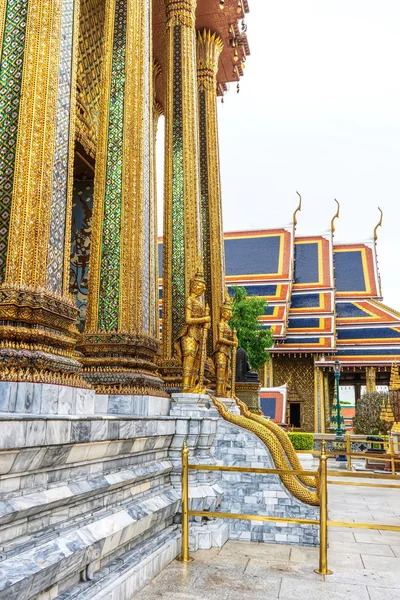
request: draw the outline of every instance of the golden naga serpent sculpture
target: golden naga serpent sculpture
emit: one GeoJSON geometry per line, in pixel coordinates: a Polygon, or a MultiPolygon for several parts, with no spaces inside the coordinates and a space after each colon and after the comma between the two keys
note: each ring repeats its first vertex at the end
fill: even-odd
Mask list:
{"type": "MultiPolygon", "coordinates": [[[[291,466],[295,470],[302,470],[303,468],[298,457],[289,437],[286,433],[280,426],[258,415],[251,413],[246,404],[237,397],[235,395],[235,399],[240,409],[241,414],[247,418],[258,423],[271,431],[275,435],[282,446],[291,466]]],[[[316,482],[314,477],[303,475],[298,475],[298,479],[311,488],[316,488],[316,482]]]]}
{"type": "MultiPolygon", "coordinates": [[[[267,447],[271,455],[276,468],[284,470],[289,470],[288,461],[280,443],[272,431],[268,430],[265,426],[244,416],[231,413],[225,406],[214,397],[211,397],[219,413],[223,419],[251,432],[257,436],[267,447]]],[[[305,487],[295,476],[287,475],[279,475],[283,484],[290,493],[302,502],[314,506],[319,506],[320,502],[319,497],[316,491],[312,491],[305,487]]]]}

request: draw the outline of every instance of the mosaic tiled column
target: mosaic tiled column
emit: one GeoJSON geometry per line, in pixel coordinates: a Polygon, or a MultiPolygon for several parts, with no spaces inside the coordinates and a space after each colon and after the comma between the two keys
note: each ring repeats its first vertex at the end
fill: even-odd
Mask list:
{"type": "Polygon", "coordinates": [[[77,384],[75,373],[79,367],[74,348],[78,334],[75,324],[77,310],[68,290],[70,247],[70,224],[75,116],[76,58],[79,0],[5,0],[0,3],[0,125],[2,132],[0,136],[0,317],[1,361],[0,376],[1,380],[53,382],[77,384]]]}
{"type": "Polygon", "coordinates": [[[97,148],[88,298],[85,331],[78,344],[84,355],[84,376],[95,388],[98,393],[160,394],[161,381],[157,377],[154,358],[158,348],[155,313],[157,300],[154,282],[155,254],[154,193],[152,167],[153,66],[151,30],[152,0],[109,0],[106,5],[104,38],[106,47],[101,87],[101,107],[97,148]]]}
{"type": "Polygon", "coordinates": [[[210,31],[197,32],[197,64],[199,115],[200,148],[201,217],[204,270],[206,282],[206,300],[211,309],[212,323],[211,334],[208,338],[210,353],[214,350],[220,316],[220,309],[224,299],[224,285],[225,269],[223,235],[218,131],[217,110],[217,82],[218,60],[223,47],[221,39],[210,31]]]}
{"type": "Polygon", "coordinates": [[[153,148],[153,162],[152,166],[153,178],[153,204],[154,216],[153,216],[155,231],[154,235],[155,247],[155,252],[154,256],[155,260],[154,265],[154,296],[156,299],[156,305],[154,313],[155,321],[155,326],[158,338],[160,331],[159,306],[159,286],[158,243],[157,200],[157,173],[156,158],[157,136],[159,119],[163,112],[162,107],[156,98],[156,82],[161,73],[161,68],[159,63],[154,59],[153,66],[153,148]]]}
{"type": "Polygon", "coordinates": [[[167,20],[167,85],[165,119],[164,235],[163,252],[163,357],[167,362],[174,354],[174,343],[180,331],[184,321],[185,300],[189,292],[190,278],[194,276],[201,249],[200,214],[199,162],[198,147],[198,115],[196,73],[196,43],[195,18],[196,0],[165,0],[167,20]]]}

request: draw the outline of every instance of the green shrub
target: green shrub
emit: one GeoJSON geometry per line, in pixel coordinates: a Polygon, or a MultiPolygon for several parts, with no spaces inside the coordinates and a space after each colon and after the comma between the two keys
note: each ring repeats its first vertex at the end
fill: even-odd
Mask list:
{"type": "Polygon", "coordinates": [[[314,437],[312,433],[300,433],[294,432],[296,433],[288,433],[290,439],[292,443],[295,450],[313,450],[314,446],[314,437]]]}
{"type": "Polygon", "coordinates": [[[355,416],[353,419],[354,434],[369,435],[376,435],[383,434],[385,429],[384,423],[380,419],[382,403],[387,402],[388,394],[384,394],[376,392],[372,393],[366,393],[358,399],[356,399],[355,408],[355,416]]]}

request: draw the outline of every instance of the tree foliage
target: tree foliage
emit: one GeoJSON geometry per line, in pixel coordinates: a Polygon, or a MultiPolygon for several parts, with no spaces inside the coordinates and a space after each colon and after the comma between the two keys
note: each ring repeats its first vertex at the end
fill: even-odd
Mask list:
{"type": "Polygon", "coordinates": [[[387,401],[388,395],[376,392],[374,393],[366,393],[356,400],[355,411],[355,416],[353,420],[353,426],[355,434],[370,435],[384,434],[384,423],[380,419],[381,408],[384,401],[387,401]]]}
{"type": "Polygon", "coordinates": [[[257,318],[263,315],[268,303],[265,300],[254,297],[248,297],[244,287],[236,286],[233,289],[232,317],[230,321],[230,325],[232,329],[236,329],[238,338],[239,345],[247,352],[251,366],[256,370],[262,367],[269,360],[269,354],[267,348],[272,347],[273,339],[271,331],[262,328],[257,318]]]}

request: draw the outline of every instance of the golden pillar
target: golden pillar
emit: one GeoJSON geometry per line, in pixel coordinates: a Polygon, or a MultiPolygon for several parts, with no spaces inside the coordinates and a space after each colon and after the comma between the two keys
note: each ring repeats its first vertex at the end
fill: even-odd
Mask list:
{"type": "Polygon", "coordinates": [[[106,51],[104,55],[94,191],[93,223],[89,272],[89,283],[86,325],[79,346],[84,354],[84,376],[101,393],[144,394],[161,394],[161,382],[157,376],[154,360],[158,347],[155,312],[157,304],[155,280],[155,234],[154,185],[152,169],[153,157],[153,71],[151,23],[152,0],[108,0],[106,5],[104,39],[106,51]]]}
{"type": "Polygon", "coordinates": [[[196,0],[165,0],[167,23],[167,82],[165,118],[164,233],[163,256],[163,356],[165,365],[174,355],[174,344],[184,323],[185,302],[190,292],[190,280],[194,277],[201,248],[200,215],[199,161],[198,150],[198,114],[196,72],[196,43],[195,18],[196,0]]]}
{"type": "Polygon", "coordinates": [[[220,318],[220,312],[224,299],[224,288],[225,268],[223,236],[219,149],[217,111],[217,82],[218,60],[223,47],[221,39],[215,33],[205,30],[197,33],[197,66],[199,117],[201,214],[203,259],[206,284],[206,301],[211,308],[212,326],[208,349],[210,355],[214,349],[218,335],[217,329],[220,318]]]}
{"type": "Polygon", "coordinates": [[[154,225],[154,240],[155,244],[154,259],[154,275],[153,279],[154,285],[154,297],[156,300],[156,304],[154,314],[155,319],[156,337],[159,338],[160,329],[159,310],[159,285],[158,281],[159,277],[158,252],[158,235],[157,202],[157,176],[156,153],[156,145],[159,119],[163,112],[162,105],[156,100],[156,82],[161,73],[161,68],[158,62],[154,59],[153,66],[153,143],[152,165],[153,179],[153,207],[154,213],[153,217],[154,225]]]}
{"type": "Polygon", "coordinates": [[[325,411],[326,409],[325,392],[324,373],[322,369],[316,366],[314,368],[314,432],[325,433],[326,423],[326,415],[325,411]]]}
{"type": "Polygon", "coordinates": [[[372,366],[368,367],[366,367],[366,392],[369,393],[376,393],[376,368],[372,366]]]}
{"type": "Polygon", "coordinates": [[[0,77],[2,92],[0,99],[0,174],[0,309],[1,379],[78,384],[75,375],[80,366],[74,348],[78,334],[75,324],[77,313],[74,301],[69,295],[70,227],[75,119],[76,57],[79,11],[79,0],[5,0],[0,3],[0,77]]]}

